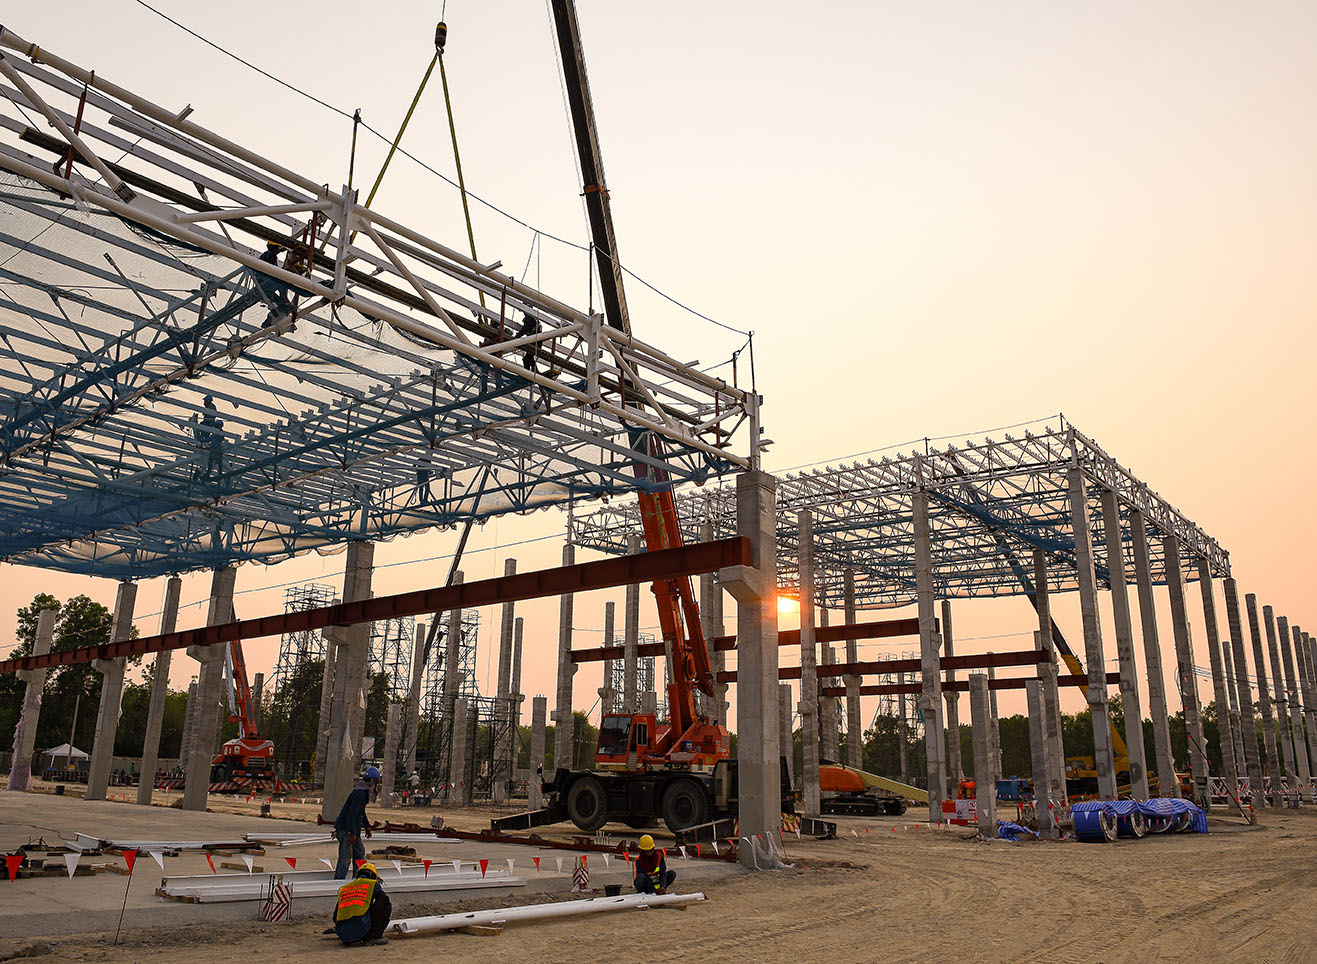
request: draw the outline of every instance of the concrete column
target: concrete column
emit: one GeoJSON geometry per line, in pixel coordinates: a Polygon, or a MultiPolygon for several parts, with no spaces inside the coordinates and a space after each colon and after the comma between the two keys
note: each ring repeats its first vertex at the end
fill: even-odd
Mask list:
{"type": "Polygon", "coordinates": [[[1068,470],[1071,520],[1075,546],[1075,561],[1078,574],[1080,601],[1088,675],[1088,686],[1085,694],[1092,719],[1099,796],[1104,799],[1115,799],[1117,794],[1107,697],[1106,666],[1099,612],[1089,522],[1086,485],[1082,470],[1076,466],[1068,470]]]}
{"type": "MultiPolygon", "coordinates": [[[[573,761],[573,742],[574,730],[572,708],[572,678],[577,668],[571,658],[573,611],[573,594],[565,594],[560,597],[560,617],[558,651],[558,663],[555,710],[551,717],[555,723],[555,769],[571,768],[573,761]]],[[[570,543],[564,546],[562,557],[562,566],[574,565],[574,547],[570,543]]]]}
{"type": "MultiPolygon", "coordinates": [[[[821,758],[836,763],[840,763],[837,709],[837,701],[835,697],[820,697],[819,707],[820,733],[820,750],[821,758]]],[[[821,662],[825,667],[836,663],[835,652],[831,644],[823,644],[821,650],[821,662]]],[[[826,688],[836,686],[836,678],[825,673],[821,678],[821,687],[826,688]]],[[[825,608],[820,611],[820,626],[829,627],[829,611],[825,608]]]]}
{"type": "MultiPolygon", "coordinates": [[[[602,684],[598,692],[600,697],[602,716],[618,712],[615,703],[620,694],[615,693],[612,682],[615,660],[604,660],[603,666],[602,684]]],[[[605,603],[603,646],[613,646],[615,619],[615,602],[609,601],[605,603]]]]}
{"type": "Polygon", "coordinates": [[[1291,793],[1297,795],[1299,782],[1290,717],[1292,707],[1288,700],[1284,684],[1284,676],[1276,634],[1273,607],[1263,606],[1263,615],[1274,688],[1274,697],[1277,713],[1279,749],[1282,755],[1281,765],[1287,785],[1291,793]]]}
{"type": "MultiPolygon", "coordinates": [[[[959,691],[944,689],[943,694],[946,706],[947,748],[948,771],[952,782],[958,784],[965,776],[961,752],[959,706],[959,691]]],[[[951,601],[944,598],[941,602],[941,635],[943,643],[943,656],[954,657],[954,644],[951,601]]],[[[950,683],[956,680],[955,670],[949,669],[944,672],[945,682],[950,683]]]]}
{"type": "Polygon", "coordinates": [[[528,810],[540,809],[543,805],[542,788],[546,733],[547,698],[543,696],[535,696],[532,701],[532,718],[530,740],[530,753],[528,783],[528,810]]]}
{"type": "Polygon", "coordinates": [[[1276,621],[1285,674],[1294,764],[1297,770],[1301,797],[1311,802],[1317,802],[1317,796],[1314,792],[1311,769],[1304,735],[1303,704],[1304,700],[1298,687],[1290,638],[1290,629],[1287,617],[1281,615],[1276,621]]]}
{"type": "MultiPolygon", "coordinates": [[[[93,660],[93,668],[102,675],[101,693],[94,742],[91,755],[85,799],[92,801],[106,799],[118,721],[121,710],[122,692],[126,667],[126,658],[93,660]]],[[[119,583],[114,611],[111,643],[127,640],[131,635],[136,585],[126,580],[119,583]]]]}
{"type": "MultiPolygon", "coordinates": [[[[321,632],[325,657],[322,675],[322,687],[318,713],[317,736],[313,766],[313,781],[322,787],[327,785],[327,768],[337,672],[338,637],[336,628],[327,628],[321,632]]],[[[335,597],[334,604],[338,604],[339,600],[335,597]]]]}
{"type": "Polygon", "coordinates": [[[381,771],[381,784],[379,798],[381,806],[392,809],[396,780],[401,704],[390,702],[387,708],[385,735],[381,771]]]}
{"type": "MultiPolygon", "coordinates": [[[[700,607],[702,628],[708,649],[710,663],[715,679],[715,696],[708,701],[710,722],[726,726],[727,708],[726,702],[727,684],[716,682],[718,674],[725,669],[725,653],[716,649],[714,639],[725,634],[723,608],[723,591],[715,573],[700,575],[700,607]]],[[[700,536],[702,541],[712,541],[714,537],[712,524],[706,523],[701,526],[700,536]]]]}
{"type": "MultiPolygon", "coordinates": [[[[1263,791],[1263,774],[1256,736],[1257,729],[1249,677],[1248,665],[1243,643],[1243,633],[1237,586],[1233,576],[1223,580],[1228,622],[1231,635],[1231,651],[1233,655],[1239,717],[1239,737],[1243,747],[1243,756],[1250,782],[1250,794],[1255,811],[1263,808],[1266,804],[1266,797],[1263,791]]],[[[1265,671],[1259,662],[1258,668],[1260,681],[1265,678],[1265,671]]]]}
{"type": "MultiPolygon", "coordinates": [[[[1304,724],[1307,736],[1310,773],[1317,774],[1317,693],[1314,689],[1308,650],[1308,635],[1301,632],[1299,625],[1292,625],[1294,639],[1295,661],[1298,668],[1299,690],[1302,703],[1304,724]]],[[[1296,752],[1300,752],[1300,748],[1296,744],[1296,752]]]]}
{"type": "Polygon", "coordinates": [[[414,626],[415,633],[408,693],[403,712],[405,717],[403,745],[404,770],[408,776],[417,769],[417,759],[419,732],[420,698],[425,669],[424,654],[427,624],[418,621],[414,626]]]}
{"type": "MultiPolygon", "coordinates": [[[[452,789],[457,782],[455,775],[460,765],[460,758],[455,753],[458,720],[455,715],[455,703],[459,696],[464,679],[461,656],[463,615],[461,607],[448,611],[445,644],[442,713],[446,739],[441,739],[441,755],[439,771],[443,781],[445,802],[451,802],[452,789]]],[[[457,586],[463,583],[465,574],[461,571],[455,571],[451,585],[457,586]]]]}
{"type": "MultiPolygon", "coordinates": [[[[214,749],[212,744],[218,721],[224,674],[224,645],[189,647],[186,653],[199,662],[194,711],[188,741],[180,753],[186,761],[185,782],[182,805],[183,810],[204,812],[206,808],[214,749]]],[[[206,626],[220,625],[233,620],[233,598],[237,567],[231,566],[213,570],[206,626]]]]}
{"type": "MultiPolygon", "coordinates": [[[[330,638],[339,642],[340,649],[336,656],[334,700],[330,707],[331,727],[325,772],[326,782],[321,812],[325,819],[334,819],[362,770],[361,755],[364,731],[369,653],[370,623],[361,623],[341,628],[330,638]]],[[[374,544],[360,540],[347,543],[342,601],[348,603],[369,599],[371,595],[374,544]]]]}
{"type": "MultiPolygon", "coordinates": [[[[150,806],[152,799],[159,756],[159,746],[168,687],[172,650],[163,650],[157,654],[153,665],[152,686],[142,753],[140,778],[136,800],[137,805],[150,806]]],[[[174,576],[167,581],[159,629],[160,634],[175,632],[181,591],[181,578],[174,576]]]]}
{"type": "Polygon", "coordinates": [[[519,750],[519,731],[521,715],[521,705],[525,698],[522,689],[521,681],[524,621],[522,617],[517,617],[514,626],[514,643],[511,697],[512,715],[511,739],[512,745],[510,756],[512,772],[515,773],[519,750]]]}
{"type": "MultiPolygon", "coordinates": [[[[1002,764],[997,697],[997,691],[991,687],[995,677],[995,668],[990,666],[985,669],[989,684],[988,696],[989,704],[989,716],[991,731],[994,764],[999,775],[1002,773],[1002,764]]],[[[990,650],[987,655],[992,656],[993,654],[990,650]]]]}
{"type": "MultiPolygon", "coordinates": [[[[20,719],[14,735],[13,754],[7,788],[12,791],[28,791],[31,784],[31,763],[35,750],[35,742],[43,690],[47,674],[46,667],[30,670],[22,670],[16,675],[26,683],[20,719]]],[[[39,613],[32,651],[32,656],[41,656],[50,652],[57,612],[53,610],[43,610],[39,613]]]]}
{"type": "Polygon", "coordinates": [[[1048,777],[1050,790],[1049,797],[1057,807],[1063,805],[1067,798],[1064,745],[1060,706],[1057,658],[1050,614],[1049,580],[1047,556],[1041,549],[1035,549],[1033,553],[1034,575],[1034,601],[1040,629],[1035,636],[1035,649],[1047,652],[1050,659],[1038,669],[1043,712],[1043,737],[1049,745],[1044,758],[1051,767],[1048,777]]]}
{"type": "Polygon", "coordinates": [[[1207,560],[1199,559],[1198,566],[1205,624],[1218,720],[1220,748],[1223,762],[1223,775],[1231,799],[1237,801],[1239,796],[1239,772],[1235,760],[1234,729],[1229,711],[1229,697],[1225,679],[1216,612],[1213,578],[1207,560]]]}
{"type": "Polygon", "coordinates": [[[1178,797],[1179,791],[1175,771],[1169,729],[1169,718],[1163,672],[1147,537],[1146,521],[1141,511],[1130,509],[1129,523],[1134,559],[1149,700],[1149,709],[1153,732],[1154,752],[1159,787],[1158,795],[1164,797],[1178,797]]]}
{"type": "Polygon", "coordinates": [[[799,538],[798,557],[800,608],[800,646],[801,690],[798,708],[801,724],[802,764],[801,787],[805,816],[817,817],[821,815],[818,718],[819,691],[816,664],[815,601],[813,566],[813,545],[812,514],[807,508],[798,513],[799,538]]]}
{"type": "MultiPolygon", "coordinates": [[[[909,754],[907,694],[903,692],[897,696],[898,714],[897,728],[899,764],[901,782],[909,783],[909,754]]],[[[902,672],[898,674],[898,682],[903,688],[906,684],[907,678],[906,673],[902,672]]]]}
{"type": "Polygon", "coordinates": [[[976,796],[977,822],[980,836],[990,839],[996,839],[995,793],[997,774],[992,749],[991,726],[989,716],[988,679],[985,673],[970,673],[969,678],[969,687],[976,796]]]}
{"type": "MultiPolygon", "coordinates": [[[[1229,637],[1221,640],[1226,691],[1228,700],[1235,759],[1239,777],[1242,783],[1247,774],[1240,714],[1237,699],[1236,675],[1234,670],[1232,644],[1229,637]]],[[[1241,792],[1241,800],[1245,795],[1241,792]]]]}
{"type": "Polygon", "coordinates": [[[193,727],[197,702],[197,682],[193,680],[189,682],[185,706],[184,721],[181,735],[179,765],[185,767],[187,762],[188,748],[190,744],[190,735],[193,727]]]}
{"type": "Polygon", "coordinates": [[[258,672],[253,675],[252,686],[252,697],[253,721],[258,733],[263,732],[264,729],[261,724],[262,718],[262,707],[264,692],[265,674],[258,672]]]}
{"type": "MultiPolygon", "coordinates": [[[[780,842],[781,792],[779,763],[778,706],[776,695],[779,675],[777,609],[775,479],[761,471],[750,471],[737,476],[737,532],[750,540],[752,565],[727,568],[721,575],[721,583],[737,599],[738,651],[737,714],[739,802],[739,829],[742,837],[760,837],[775,850],[780,842]]],[[[756,862],[753,847],[740,848],[742,865],[764,869],[763,856],[756,862]]]]}
{"type": "Polygon", "coordinates": [[[1277,807],[1281,806],[1282,794],[1282,771],[1279,758],[1275,725],[1272,709],[1255,594],[1249,593],[1245,597],[1258,693],[1258,706],[1262,721],[1266,770],[1271,785],[1271,802],[1277,807]]]}
{"type": "MultiPolygon", "coordinates": [[[[494,772],[492,781],[492,798],[496,805],[505,804],[509,797],[515,760],[512,755],[515,742],[515,733],[513,729],[512,672],[515,626],[515,603],[511,601],[503,603],[501,614],[500,640],[495,709],[497,743],[494,754],[494,772]]],[[[505,560],[504,577],[516,574],[517,560],[510,558],[505,560]]],[[[606,637],[605,645],[611,644],[606,637]]]]}
{"type": "MultiPolygon", "coordinates": [[[[624,677],[623,712],[633,714],[639,711],[638,680],[639,610],[640,586],[636,584],[629,584],[626,589],[624,609],[624,677]]],[[[641,541],[639,535],[631,534],[627,541],[628,554],[635,555],[641,551],[641,541]]]]}
{"type": "Polygon", "coordinates": [[[931,548],[931,535],[927,492],[921,488],[912,495],[912,504],[917,596],[921,646],[922,690],[919,703],[924,718],[930,822],[940,822],[942,818],[942,804],[947,795],[947,783],[940,660],[940,639],[935,629],[933,566],[931,548]]]}
{"type": "Polygon", "coordinates": [[[793,750],[794,734],[792,711],[793,694],[789,683],[779,683],[778,689],[779,697],[779,753],[786,761],[787,771],[791,778],[794,787],[796,782],[793,750]]]}
{"type": "Polygon", "coordinates": [[[453,707],[451,748],[452,752],[449,775],[448,802],[453,805],[462,806],[470,806],[472,801],[471,766],[472,747],[470,742],[471,724],[470,715],[471,709],[466,698],[459,697],[454,700],[453,707]]]}
{"type": "MultiPolygon", "coordinates": [[[[860,678],[858,674],[851,673],[843,676],[846,693],[847,735],[847,765],[862,770],[863,760],[863,744],[864,738],[860,694],[860,678]]],[[[847,568],[844,572],[844,611],[846,623],[853,626],[856,622],[854,570],[847,568]]],[[[845,641],[846,661],[851,664],[858,662],[858,641],[852,638],[845,641]]]]}
{"type": "Polygon", "coordinates": [[[1120,678],[1119,686],[1125,722],[1125,733],[1132,795],[1143,801],[1149,797],[1146,754],[1142,724],[1143,719],[1138,686],[1138,670],[1135,654],[1119,507],[1114,490],[1102,489],[1102,513],[1120,678]]]}
{"type": "Polygon", "coordinates": [[[1059,836],[1059,829],[1052,806],[1053,802],[1048,775],[1056,768],[1049,758],[1051,745],[1046,735],[1046,710],[1043,698],[1041,681],[1029,680],[1026,684],[1035,805],[1038,830],[1041,836],[1052,838],[1059,836]]]}
{"type": "Polygon", "coordinates": [[[1201,724],[1201,707],[1195,672],[1182,562],[1178,538],[1171,534],[1164,534],[1161,539],[1171,613],[1177,665],[1175,676],[1186,726],[1186,736],[1191,777],[1194,785],[1194,802],[1205,810],[1210,808],[1206,747],[1201,724]]]}

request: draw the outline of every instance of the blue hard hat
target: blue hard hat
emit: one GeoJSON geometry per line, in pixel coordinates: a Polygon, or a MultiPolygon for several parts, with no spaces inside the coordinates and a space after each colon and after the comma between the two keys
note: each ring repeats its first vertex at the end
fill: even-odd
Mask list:
{"type": "Polygon", "coordinates": [[[364,773],[364,779],[370,779],[377,780],[381,779],[381,772],[377,767],[372,765],[367,768],[364,773]]]}

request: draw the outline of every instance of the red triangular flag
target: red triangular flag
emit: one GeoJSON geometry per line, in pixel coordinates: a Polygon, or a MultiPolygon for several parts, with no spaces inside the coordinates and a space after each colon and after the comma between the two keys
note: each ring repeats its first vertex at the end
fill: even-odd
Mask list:
{"type": "Polygon", "coordinates": [[[587,856],[584,854],[581,855],[582,868],[587,866],[587,856]]]}
{"type": "Polygon", "coordinates": [[[482,876],[483,879],[485,876],[489,861],[486,859],[481,859],[479,862],[482,876]]]}
{"type": "Polygon", "coordinates": [[[8,855],[5,857],[9,878],[11,882],[15,880],[17,872],[24,859],[24,855],[8,855]]]}
{"type": "Polygon", "coordinates": [[[247,795],[246,798],[246,802],[251,802],[252,797],[250,796],[252,795],[247,795]]]}
{"type": "Polygon", "coordinates": [[[212,855],[206,854],[205,856],[211,871],[214,875],[216,872],[215,867],[213,861],[212,855]]]}
{"type": "Polygon", "coordinates": [[[138,852],[137,850],[125,850],[121,852],[126,862],[129,873],[131,875],[138,852]]]}
{"type": "Polygon", "coordinates": [[[532,858],[538,874],[540,870],[540,857],[537,856],[532,858]]]}
{"type": "Polygon", "coordinates": [[[291,869],[296,870],[297,857],[285,857],[284,859],[291,869]]]}
{"type": "Polygon", "coordinates": [[[367,862],[363,859],[355,859],[355,866],[359,869],[367,862]]]}
{"type": "Polygon", "coordinates": [[[701,857],[701,845],[697,842],[696,844],[697,858],[701,857]]]}
{"type": "Polygon", "coordinates": [[[433,861],[429,859],[425,859],[423,862],[424,872],[424,876],[428,878],[428,872],[433,861]]]}

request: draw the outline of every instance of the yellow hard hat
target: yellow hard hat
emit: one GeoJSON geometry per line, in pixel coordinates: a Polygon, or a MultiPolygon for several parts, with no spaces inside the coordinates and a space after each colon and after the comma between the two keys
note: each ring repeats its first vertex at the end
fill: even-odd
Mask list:
{"type": "Polygon", "coordinates": [[[379,874],[375,865],[368,861],[362,863],[357,869],[356,876],[362,876],[367,872],[376,879],[379,880],[379,874]]]}
{"type": "Polygon", "coordinates": [[[639,843],[639,848],[644,851],[654,850],[654,841],[651,835],[646,834],[641,836],[639,843]]]}

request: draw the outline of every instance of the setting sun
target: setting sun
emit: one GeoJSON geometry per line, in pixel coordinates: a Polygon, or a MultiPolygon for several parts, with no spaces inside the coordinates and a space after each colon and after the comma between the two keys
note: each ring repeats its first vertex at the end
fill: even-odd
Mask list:
{"type": "Polygon", "coordinates": [[[786,614],[797,612],[800,609],[797,600],[787,596],[779,595],[777,605],[779,613],[786,614]]]}

